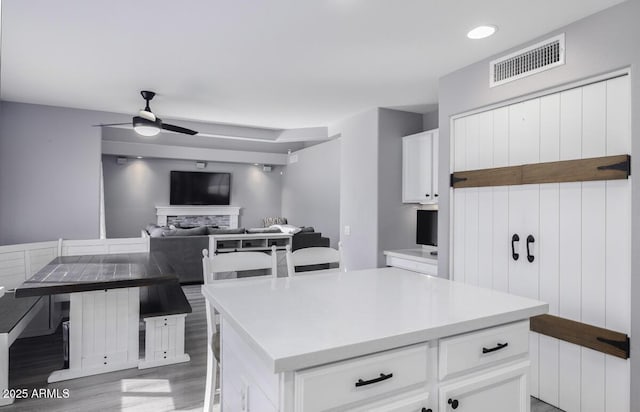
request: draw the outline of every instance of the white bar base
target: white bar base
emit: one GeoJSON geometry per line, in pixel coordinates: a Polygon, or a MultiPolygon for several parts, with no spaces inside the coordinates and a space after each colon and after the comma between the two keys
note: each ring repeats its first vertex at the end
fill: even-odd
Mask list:
{"type": "Polygon", "coordinates": [[[47,380],[48,383],[52,383],[57,382],[89,376],[122,370],[127,369],[136,368],[139,363],[134,361],[120,364],[113,364],[102,367],[82,369],[63,369],[52,372],[49,376],[47,380]]]}
{"type": "Polygon", "coordinates": [[[184,352],[185,322],[186,314],[175,314],[163,316],[145,318],[145,358],[138,363],[138,368],[143,369],[190,361],[189,355],[184,352]]]}
{"type": "Polygon", "coordinates": [[[48,378],[49,383],[61,381],[137,367],[139,362],[139,287],[71,293],[69,320],[70,324],[69,337],[69,368],[53,372],[48,378]]]}

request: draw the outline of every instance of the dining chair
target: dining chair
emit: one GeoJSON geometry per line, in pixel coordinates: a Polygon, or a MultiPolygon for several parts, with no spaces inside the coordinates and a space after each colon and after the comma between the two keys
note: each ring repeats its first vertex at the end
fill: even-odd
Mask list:
{"type": "MultiPolygon", "coordinates": [[[[235,272],[251,270],[269,269],[271,278],[277,277],[277,267],[276,246],[272,246],[270,255],[263,252],[253,251],[220,253],[210,257],[208,249],[203,249],[203,271],[204,285],[211,284],[218,280],[217,275],[223,272],[235,272]]],[[[207,302],[206,306],[207,328],[207,373],[206,377],[204,411],[211,411],[214,403],[220,360],[220,331],[214,308],[207,302]]]]}
{"type": "Polygon", "coordinates": [[[300,274],[307,273],[334,272],[341,271],[345,271],[342,261],[342,246],[340,241],[338,249],[327,247],[314,247],[299,249],[292,252],[289,244],[286,249],[288,277],[293,277],[300,274]],[[337,268],[313,270],[307,270],[296,273],[296,267],[318,265],[326,265],[329,264],[338,264],[337,268]]]}

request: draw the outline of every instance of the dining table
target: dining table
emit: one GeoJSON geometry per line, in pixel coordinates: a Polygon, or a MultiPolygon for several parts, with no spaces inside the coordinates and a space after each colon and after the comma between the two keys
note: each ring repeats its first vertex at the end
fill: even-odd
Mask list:
{"type": "Polygon", "coordinates": [[[162,253],[122,253],[56,257],[15,290],[15,298],[69,294],[68,367],[54,372],[47,378],[49,383],[125,369],[138,367],[139,357],[140,288],[178,281],[176,273],[162,253]]]}

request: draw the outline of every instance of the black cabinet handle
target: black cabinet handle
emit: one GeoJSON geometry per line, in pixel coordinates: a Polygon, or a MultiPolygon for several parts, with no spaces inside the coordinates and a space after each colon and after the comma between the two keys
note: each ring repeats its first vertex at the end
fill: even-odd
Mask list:
{"type": "Polygon", "coordinates": [[[508,342],[502,343],[504,344],[499,343],[494,347],[489,349],[484,347],[482,349],[482,353],[484,354],[494,352],[502,349],[507,347],[508,346],[508,342]]]}
{"type": "Polygon", "coordinates": [[[425,193],[425,197],[429,197],[431,195],[427,193],[426,195],[425,193]]]}
{"type": "Polygon", "coordinates": [[[434,194],[434,197],[439,197],[439,195],[438,194],[434,194]]]}
{"type": "Polygon", "coordinates": [[[534,243],[535,242],[535,238],[531,235],[528,235],[526,244],[527,252],[527,258],[530,263],[534,261],[535,257],[530,253],[530,243],[534,243]]]}
{"type": "Polygon", "coordinates": [[[421,410],[421,412],[432,412],[432,409],[430,408],[428,409],[423,407],[421,410]]]}
{"type": "Polygon", "coordinates": [[[393,373],[385,374],[381,373],[379,377],[368,380],[359,379],[355,384],[355,387],[359,387],[368,385],[384,381],[393,377],[393,373]]]}
{"type": "Polygon", "coordinates": [[[519,253],[516,253],[515,250],[515,242],[519,242],[520,239],[518,234],[513,234],[511,241],[512,255],[513,260],[516,261],[519,259],[519,253]]]}
{"type": "Polygon", "coordinates": [[[450,397],[450,399],[448,399],[448,404],[452,406],[450,407],[455,410],[456,409],[457,409],[459,405],[459,401],[454,399],[453,401],[450,397]]]}

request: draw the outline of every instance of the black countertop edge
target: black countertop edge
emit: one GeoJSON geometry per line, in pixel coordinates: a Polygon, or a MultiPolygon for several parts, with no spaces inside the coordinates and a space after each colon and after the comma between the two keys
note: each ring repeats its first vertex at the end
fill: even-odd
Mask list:
{"type": "Polygon", "coordinates": [[[15,297],[19,298],[21,297],[42,296],[80,292],[97,291],[102,290],[137,287],[144,286],[150,286],[159,284],[175,282],[177,277],[172,275],[165,277],[157,277],[149,279],[133,279],[119,280],[104,282],[91,282],[61,283],[53,282],[49,283],[37,282],[25,282],[19,287],[15,289],[15,297]]]}

